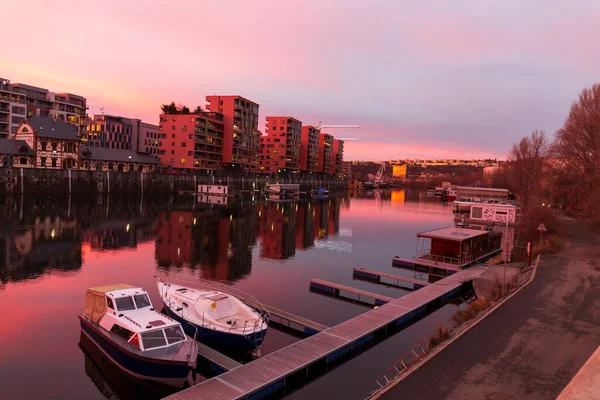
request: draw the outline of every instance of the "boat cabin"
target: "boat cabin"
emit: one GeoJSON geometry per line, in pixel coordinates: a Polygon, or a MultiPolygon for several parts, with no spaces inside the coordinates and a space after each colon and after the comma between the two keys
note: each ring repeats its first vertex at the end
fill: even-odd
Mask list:
{"type": "Polygon", "coordinates": [[[300,190],[300,184],[267,184],[266,188],[266,192],[272,194],[288,195],[299,194],[300,190]]]}
{"type": "Polygon", "coordinates": [[[501,251],[501,233],[484,230],[469,229],[463,228],[444,228],[417,234],[418,242],[417,254],[414,260],[415,264],[422,265],[455,271],[468,266],[475,262],[482,262],[492,257],[501,251]]]}
{"type": "Polygon", "coordinates": [[[104,286],[87,289],[84,316],[109,332],[111,337],[116,340],[125,341],[135,348],[142,351],[163,348],[186,341],[187,339],[179,323],[168,317],[158,312],[154,309],[147,293],[141,288],[123,284],[104,286]]]}

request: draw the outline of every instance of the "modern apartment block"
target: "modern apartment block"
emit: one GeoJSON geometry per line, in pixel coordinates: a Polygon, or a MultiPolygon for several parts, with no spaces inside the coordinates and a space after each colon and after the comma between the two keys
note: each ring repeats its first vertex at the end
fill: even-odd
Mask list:
{"type": "Polygon", "coordinates": [[[221,113],[210,113],[198,114],[161,114],[159,129],[159,157],[163,166],[167,167],[171,166],[176,171],[188,172],[193,169],[215,169],[222,163],[224,151],[224,117],[221,113]]]}
{"type": "Polygon", "coordinates": [[[333,139],[333,150],[332,154],[333,168],[333,172],[340,177],[343,176],[344,171],[343,170],[343,159],[344,141],[337,139],[333,139]]]}
{"type": "Polygon", "coordinates": [[[259,158],[259,171],[266,173],[279,172],[284,169],[299,170],[300,166],[300,149],[302,122],[292,117],[266,117],[266,130],[265,135],[261,137],[260,153],[259,158]]]}
{"type": "Polygon", "coordinates": [[[319,156],[319,146],[320,130],[312,126],[302,126],[301,131],[300,159],[299,164],[301,171],[318,172],[319,156]]]}
{"type": "Polygon", "coordinates": [[[19,124],[25,120],[26,116],[26,105],[25,96],[21,94],[13,92],[9,81],[0,77],[0,139],[5,138],[12,138],[16,132],[19,124]]]}
{"type": "Polygon", "coordinates": [[[159,126],[150,124],[144,123],[139,119],[108,115],[101,115],[94,115],[94,118],[86,122],[87,128],[87,146],[113,149],[128,150],[133,150],[138,152],[159,155],[159,126]]]}
{"type": "Polygon", "coordinates": [[[214,113],[220,113],[223,117],[222,121],[224,128],[224,134],[222,148],[222,162],[233,166],[238,165],[247,171],[256,171],[257,167],[257,157],[260,146],[260,138],[261,134],[258,130],[259,105],[240,96],[224,96],[215,95],[205,97],[208,104],[207,109],[214,113]]]}
{"type": "Polygon", "coordinates": [[[333,136],[329,135],[330,134],[321,133],[319,139],[319,149],[318,170],[319,172],[328,173],[334,173],[333,154],[333,136]]]}
{"type": "Polygon", "coordinates": [[[79,135],[83,135],[85,129],[84,122],[87,112],[87,99],[77,94],[52,92],[47,89],[20,83],[11,83],[11,88],[12,92],[24,95],[26,99],[27,109],[27,118],[37,116],[57,118],[66,122],[71,125],[76,127],[79,135]]]}

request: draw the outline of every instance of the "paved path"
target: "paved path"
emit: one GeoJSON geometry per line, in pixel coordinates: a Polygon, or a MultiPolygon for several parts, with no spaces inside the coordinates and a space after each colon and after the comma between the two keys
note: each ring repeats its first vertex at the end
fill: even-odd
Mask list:
{"type": "Polygon", "coordinates": [[[564,220],[569,236],[564,250],[554,255],[543,255],[534,281],[468,332],[383,395],[380,399],[460,399],[503,400],[513,399],[526,400],[555,399],[600,344],[600,235],[594,234],[573,221],[564,220]]]}

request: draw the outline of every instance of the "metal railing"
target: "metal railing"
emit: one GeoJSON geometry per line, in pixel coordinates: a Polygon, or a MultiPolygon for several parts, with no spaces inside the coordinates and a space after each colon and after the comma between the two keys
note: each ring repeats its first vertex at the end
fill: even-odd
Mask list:
{"type": "Polygon", "coordinates": [[[420,340],[395,363],[391,367],[378,377],[376,381],[379,386],[380,387],[370,394],[373,395],[393,382],[403,375],[407,371],[430,353],[429,343],[427,337],[425,337],[420,340]]]}
{"type": "Polygon", "coordinates": [[[435,263],[441,263],[455,265],[462,265],[473,261],[473,255],[466,255],[468,256],[458,258],[441,255],[431,254],[429,249],[425,249],[427,250],[422,250],[417,252],[416,259],[423,260],[427,260],[431,261],[435,263]]]}

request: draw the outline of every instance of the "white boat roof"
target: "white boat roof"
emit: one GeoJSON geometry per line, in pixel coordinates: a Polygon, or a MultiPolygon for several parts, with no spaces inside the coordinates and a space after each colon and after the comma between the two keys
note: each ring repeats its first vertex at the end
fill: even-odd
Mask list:
{"type": "Polygon", "coordinates": [[[140,333],[161,329],[171,326],[176,326],[180,325],[178,322],[163,314],[152,310],[148,307],[145,308],[121,312],[117,312],[117,316],[123,314],[123,316],[117,318],[119,325],[121,325],[133,332],[140,333]]]}
{"type": "Polygon", "coordinates": [[[456,241],[460,242],[466,240],[479,236],[488,234],[488,232],[484,230],[471,229],[465,228],[444,228],[420,233],[417,234],[417,237],[434,238],[447,240],[456,241]]]}
{"type": "Polygon", "coordinates": [[[477,187],[461,186],[457,186],[458,191],[459,190],[467,190],[482,191],[491,192],[508,193],[509,191],[508,189],[496,188],[477,187]]]}

